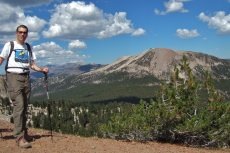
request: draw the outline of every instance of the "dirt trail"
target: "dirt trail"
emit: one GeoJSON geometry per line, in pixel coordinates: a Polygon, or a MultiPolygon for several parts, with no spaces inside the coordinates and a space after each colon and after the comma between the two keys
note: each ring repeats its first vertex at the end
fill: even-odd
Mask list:
{"type": "Polygon", "coordinates": [[[0,140],[0,153],[25,153],[23,152],[30,153],[230,153],[230,149],[221,149],[215,150],[211,149],[195,148],[165,143],[150,142],[146,143],[130,142],[119,141],[110,139],[101,139],[92,137],[88,138],[78,136],[68,135],[64,135],[56,133],[53,134],[53,142],[51,141],[50,132],[45,130],[30,128],[28,133],[36,138],[35,142],[31,142],[33,148],[26,149],[22,149],[17,146],[13,137],[12,128],[13,130],[13,125],[7,122],[0,120],[0,129],[2,134],[0,140]]]}

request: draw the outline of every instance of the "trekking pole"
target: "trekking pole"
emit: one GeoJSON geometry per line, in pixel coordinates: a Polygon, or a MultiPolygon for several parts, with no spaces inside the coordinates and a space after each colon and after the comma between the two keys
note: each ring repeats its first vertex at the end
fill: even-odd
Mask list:
{"type": "Polygon", "coordinates": [[[48,77],[47,73],[44,73],[45,77],[44,78],[46,85],[47,96],[48,110],[48,114],[50,125],[51,139],[53,143],[52,127],[52,123],[51,116],[50,117],[51,113],[50,102],[49,97],[48,82],[48,77]]]}

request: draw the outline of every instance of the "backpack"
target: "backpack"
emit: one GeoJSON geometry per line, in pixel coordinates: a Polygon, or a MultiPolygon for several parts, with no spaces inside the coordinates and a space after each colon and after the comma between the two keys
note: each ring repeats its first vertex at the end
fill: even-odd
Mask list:
{"type": "MultiPolygon", "coordinates": [[[[9,55],[7,59],[7,61],[5,66],[5,70],[7,73],[7,69],[9,68],[8,66],[8,62],[11,55],[14,49],[14,43],[12,40],[10,43],[11,46],[9,55]]],[[[32,53],[30,45],[28,43],[24,43],[27,45],[27,48],[29,52],[30,57],[32,57],[32,53]]],[[[9,67],[11,68],[20,68],[24,70],[29,70],[29,68],[16,67],[9,67]]]]}

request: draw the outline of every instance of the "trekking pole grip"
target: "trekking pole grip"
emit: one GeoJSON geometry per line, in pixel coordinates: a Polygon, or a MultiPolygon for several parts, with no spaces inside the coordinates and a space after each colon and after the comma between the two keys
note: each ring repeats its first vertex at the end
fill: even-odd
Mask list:
{"type": "Polygon", "coordinates": [[[45,76],[44,78],[46,82],[47,81],[48,77],[47,73],[43,72],[45,76]]]}

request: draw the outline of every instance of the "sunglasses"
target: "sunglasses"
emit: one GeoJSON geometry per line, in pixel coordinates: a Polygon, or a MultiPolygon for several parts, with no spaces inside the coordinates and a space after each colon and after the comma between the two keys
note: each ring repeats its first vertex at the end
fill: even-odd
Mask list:
{"type": "Polygon", "coordinates": [[[28,32],[18,31],[19,34],[28,34],[28,32]]]}

